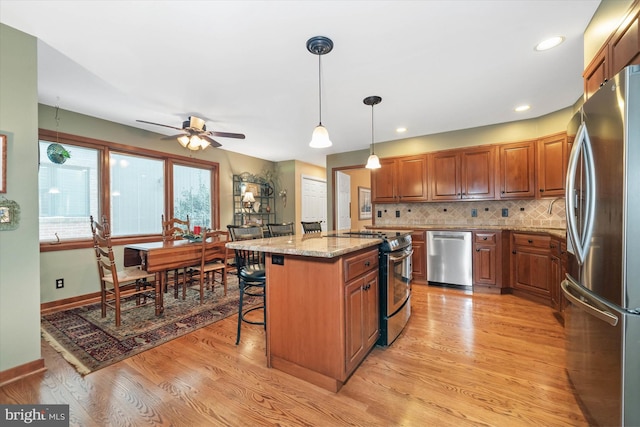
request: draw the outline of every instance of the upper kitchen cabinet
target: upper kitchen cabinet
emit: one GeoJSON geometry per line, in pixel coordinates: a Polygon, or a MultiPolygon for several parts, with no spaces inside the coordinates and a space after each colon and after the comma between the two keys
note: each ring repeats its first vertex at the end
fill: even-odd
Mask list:
{"type": "Polygon", "coordinates": [[[432,154],[430,171],[431,199],[435,201],[446,200],[479,199],[493,199],[495,195],[494,177],[495,173],[495,147],[489,146],[469,149],[449,150],[432,154]]]}
{"type": "Polygon", "coordinates": [[[566,133],[560,133],[540,139],[537,143],[537,161],[538,197],[555,197],[564,196],[565,182],[567,168],[568,154],[568,145],[566,133]]]}
{"type": "Polygon", "coordinates": [[[428,200],[428,190],[427,161],[428,155],[421,155],[381,159],[380,158],[381,168],[371,171],[372,199],[374,203],[420,202],[428,200]]]}
{"type": "Polygon", "coordinates": [[[524,141],[524,142],[499,145],[499,193],[495,199],[507,199],[534,198],[536,194],[535,187],[535,141],[524,141]]]}
{"type": "Polygon", "coordinates": [[[636,1],[627,13],[621,24],[609,37],[605,43],[586,68],[583,74],[585,98],[589,98],[604,82],[612,77],[622,70],[626,66],[634,64],[640,64],[640,2],[636,1]]]}

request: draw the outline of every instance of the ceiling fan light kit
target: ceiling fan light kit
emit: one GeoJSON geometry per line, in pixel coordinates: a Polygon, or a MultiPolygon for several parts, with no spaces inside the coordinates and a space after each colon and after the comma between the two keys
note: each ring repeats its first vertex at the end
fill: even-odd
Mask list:
{"type": "Polygon", "coordinates": [[[372,106],[371,115],[372,113],[371,124],[371,153],[368,158],[367,163],[365,167],[368,169],[375,169],[382,168],[378,156],[374,152],[374,124],[373,107],[381,102],[382,98],[378,96],[369,96],[363,100],[363,104],[372,106]]]}
{"type": "Polygon", "coordinates": [[[309,52],[318,56],[319,93],[319,125],[314,129],[309,146],[313,148],[323,148],[330,147],[332,144],[327,129],[322,124],[322,114],[321,65],[321,57],[330,52],[333,48],[333,44],[332,40],[324,36],[316,36],[309,39],[306,45],[309,52]]]}
{"type": "Polygon", "coordinates": [[[245,134],[211,131],[206,130],[205,120],[191,115],[188,120],[182,122],[182,128],[141,120],[137,120],[137,122],[170,128],[182,131],[183,133],[162,138],[163,139],[177,139],[181,146],[190,150],[195,151],[201,149],[203,150],[210,146],[217,147],[222,145],[212,138],[212,136],[241,139],[245,139],[245,134]]]}

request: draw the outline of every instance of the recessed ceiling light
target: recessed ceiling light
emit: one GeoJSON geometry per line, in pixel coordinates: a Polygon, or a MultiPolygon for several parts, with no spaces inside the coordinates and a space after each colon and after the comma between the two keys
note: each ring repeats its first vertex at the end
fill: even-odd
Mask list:
{"type": "Polygon", "coordinates": [[[403,133],[407,131],[407,128],[403,127],[398,127],[397,129],[396,127],[396,132],[399,133],[403,133]]]}
{"type": "Polygon", "coordinates": [[[521,106],[517,106],[514,110],[517,112],[523,112],[529,110],[531,108],[530,105],[519,105],[521,106]]]}
{"type": "Polygon", "coordinates": [[[534,49],[537,51],[545,51],[557,46],[563,42],[565,38],[562,36],[555,36],[544,40],[536,45],[534,49]]]}

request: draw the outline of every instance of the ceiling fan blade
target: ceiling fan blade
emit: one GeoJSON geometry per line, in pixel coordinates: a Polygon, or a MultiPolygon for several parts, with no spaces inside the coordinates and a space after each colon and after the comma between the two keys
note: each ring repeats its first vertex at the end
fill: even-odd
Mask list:
{"type": "Polygon", "coordinates": [[[178,130],[182,130],[182,128],[171,126],[163,124],[156,123],[142,120],[135,120],[138,122],[148,124],[165,127],[178,130]]]}
{"type": "Polygon", "coordinates": [[[188,136],[188,134],[184,133],[175,135],[167,136],[160,138],[163,140],[168,140],[177,139],[179,137],[186,135],[188,136]]]}
{"type": "Polygon", "coordinates": [[[203,134],[202,133],[199,137],[208,141],[211,145],[211,147],[218,148],[216,147],[221,147],[221,144],[216,141],[208,136],[203,134]]]}
{"type": "Polygon", "coordinates": [[[245,139],[245,135],[244,134],[234,133],[223,132],[213,131],[209,131],[208,133],[214,136],[224,137],[228,138],[245,139]]]}

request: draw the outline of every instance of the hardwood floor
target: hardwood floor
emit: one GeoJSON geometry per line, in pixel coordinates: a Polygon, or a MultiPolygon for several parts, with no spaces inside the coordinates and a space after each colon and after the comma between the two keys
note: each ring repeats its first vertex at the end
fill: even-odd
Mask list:
{"type": "Polygon", "coordinates": [[[0,388],[0,403],[66,403],[70,405],[71,425],[84,426],[127,425],[218,426],[291,425],[338,426],[587,426],[566,378],[563,329],[550,308],[510,295],[470,294],[458,289],[413,285],[412,318],[401,336],[388,348],[376,347],[339,392],[334,394],[266,366],[264,329],[244,324],[240,346],[234,346],[237,316],[232,317],[83,377],[43,341],[42,350],[48,370],[0,388]]]}

